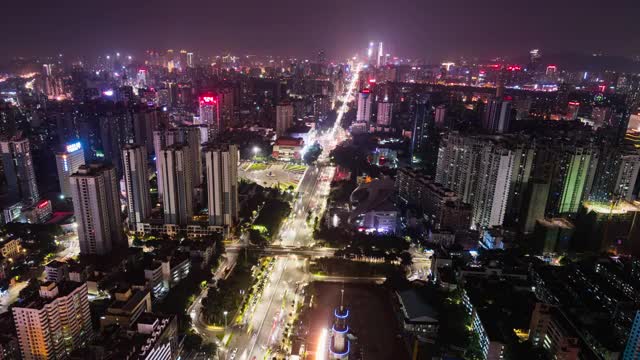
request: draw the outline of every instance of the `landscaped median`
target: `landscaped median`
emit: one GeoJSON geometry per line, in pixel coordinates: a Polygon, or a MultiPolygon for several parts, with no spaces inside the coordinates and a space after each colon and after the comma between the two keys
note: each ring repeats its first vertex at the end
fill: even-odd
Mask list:
{"type": "Polygon", "coordinates": [[[274,261],[274,257],[265,257],[260,259],[259,263],[253,270],[253,283],[245,297],[243,302],[237,313],[235,320],[237,324],[245,325],[252,316],[261,297],[265,287],[268,282],[269,275],[273,269],[274,261]]]}
{"type": "Polygon", "coordinates": [[[251,314],[264,288],[269,270],[273,263],[273,258],[267,257],[262,259],[250,254],[245,257],[241,257],[238,262],[231,275],[226,279],[219,280],[217,286],[209,289],[207,295],[203,300],[203,320],[207,323],[214,326],[230,326],[236,324],[244,324],[248,314],[251,314]]]}

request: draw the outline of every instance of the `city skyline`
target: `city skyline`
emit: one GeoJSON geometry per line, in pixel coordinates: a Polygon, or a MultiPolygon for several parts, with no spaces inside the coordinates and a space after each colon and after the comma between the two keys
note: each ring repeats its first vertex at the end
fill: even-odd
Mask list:
{"type": "Polygon", "coordinates": [[[363,56],[368,41],[384,41],[386,50],[407,57],[415,57],[433,61],[464,56],[487,58],[498,56],[518,56],[533,48],[541,48],[547,53],[599,53],[627,56],[639,55],[640,47],[626,39],[640,36],[640,31],[634,25],[633,1],[619,1],[601,9],[594,0],[578,2],[573,0],[560,4],[546,0],[528,6],[500,0],[492,0],[479,5],[464,1],[456,4],[438,3],[413,3],[405,0],[394,3],[392,12],[384,9],[390,5],[380,0],[371,1],[306,3],[278,1],[267,7],[253,1],[246,1],[213,5],[197,0],[173,5],[167,1],[155,2],[152,7],[117,0],[105,6],[90,4],[73,0],[62,6],[37,0],[39,11],[32,11],[37,6],[13,1],[4,8],[9,17],[0,26],[0,31],[6,35],[3,48],[5,56],[41,56],[62,53],[74,56],[103,54],[106,49],[139,53],[148,49],[187,48],[196,50],[206,55],[227,52],[264,55],[309,56],[323,49],[332,60],[353,56],[356,50],[363,56]],[[468,6],[473,6],[472,17],[468,6]]]}

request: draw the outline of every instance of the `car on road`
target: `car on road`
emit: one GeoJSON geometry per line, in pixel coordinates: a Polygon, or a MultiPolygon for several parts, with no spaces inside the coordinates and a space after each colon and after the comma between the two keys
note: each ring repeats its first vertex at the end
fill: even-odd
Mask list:
{"type": "Polygon", "coordinates": [[[235,359],[238,349],[236,347],[231,353],[229,357],[229,360],[231,360],[235,359]]]}

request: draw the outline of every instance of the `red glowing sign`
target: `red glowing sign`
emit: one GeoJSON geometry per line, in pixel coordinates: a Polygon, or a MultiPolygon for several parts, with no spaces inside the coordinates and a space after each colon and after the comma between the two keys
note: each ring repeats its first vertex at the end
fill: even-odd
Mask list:
{"type": "Polygon", "coordinates": [[[46,207],[48,205],[49,201],[48,200],[44,200],[40,202],[37,206],[38,209],[42,209],[46,207]]]}
{"type": "Polygon", "coordinates": [[[567,104],[570,106],[579,106],[580,104],[579,102],[571,101],[567,104]]]}
{"type": "Polygon", "coordinates": [[[215,97],[207,95],[208,96],[201,96],[200,99],[200,103],[203,104],[216,104],[217,101],[215,97]]]}
{"type": "Polygon", "coordinates": [[[369,83],[371,84],[375,84],[376,83],[376,79],[369,79],[369,83]]]}
{"type": "Polygon", "coordinates": [[[363,88],[362,93],[369,94],[371,92],[370,89],[364,89],[363,88]]]}
{"type": "Polygon", "coordinates": [[[518,71],[522,70],[521,66],[515,65],[511,65],[507,67],[507,70],[510,71],[518,71]]]}

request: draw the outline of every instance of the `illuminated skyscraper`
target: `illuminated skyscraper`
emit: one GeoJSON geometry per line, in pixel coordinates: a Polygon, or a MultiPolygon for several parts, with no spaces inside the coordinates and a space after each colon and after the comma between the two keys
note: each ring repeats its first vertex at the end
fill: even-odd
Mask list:
{"type": "Polygon", "coordinates": [[[374,46],[375,46],[374,42],[370,42],[367,50],[368,64],[372,64],[372,59],[374,51],[374,46]]]}
{"type": "Polygon", "coordinates": [[[356,122],[364,122],[368,124],[370,123],[371,117],[372,95],[370,89],[363,89],[358,95],[358,100],[356,122]]]}
{"type": "Polygon", "coordinates": [[[377,58],[377,67],[379,67],[382,65],[383,65],[384,58],[383,46],[383,42],[379,42],[377,58]]]}
{"type": "Polygon", "coordinates": [[[71,197],[70,176],[77,171],[79,167],[85,163],[84,151],[79,141],[74,143],[68,144],[63,152],[56,153],[56,161],[59,185],[60,185],[61,193],[64,197],[71,197]]]}
{"type": "Polygon", "coordinates": [[[231,226],[235,225],[238,219],[238,213],[239,209],[238,200],[238,177],[237,173],[238,163],[238,149],[236,145],[220,145],[208,144],[204,149],[205,165],[207,186],[209,221],[210,225],[227,226],[231,226]]]}
{"type": "Polygon", "coordinates": [[[151,203],[149,191],[149,178],[146,157],[146,149],[140,145],[129,144],[125,146],[122,152],[123,160],[125,186],[127,199],[128,221],[130,230],[136,230],[136,225],[141,223],[147,219],[151,213],[151,203]]]}
{"type": "Polygon", "coordinates": [[[224,130],[224,128],[220,112],[220,100],[218,94],[209,93],[199,96],[199,123],[207,125],[209,129],[209,133],[208,140],[210,141],[216,138],[218,134],[224,130]]]}
{"type": "Polygon", "coordinates": [[[189,145],[177,143],[166,147],[160,151],[159,158],[162,176],[164,218],[166,224],[186,225],[193,215],[193,189],[192,168],[193,164],[192,153],[189,145]]]}
{"type": "Polygon", "coordinates": [[[39,197],[31,153],[29,140],[18,136],[6,139],[0,141],[0,151],[2,158],[4,172],[9,194],[12,200],[17,201],[23,201],[30,204],[38,201],[39,197]]]}
{"type": "Polygon", "coordinates": [[[285,135],[288,129],[292,127],[293,121],[293,112],[294,114],[293,106],[289,100],[284,100],[276,106],[276,132],[277,136],[281,136],[285,135]]]}
{"type": "Polygon", "coordinates": [[[127,247],[126,240],[123,235],[119,198],[118,183],[115,168],[110,165],[95,163],[88,165],[81,165],[76,173],[70,176],[70,180],[75,216],[78,227],[78,234],[80,246],[80,254],[85,255],[108,255],[114,247],[127,247]]]}

